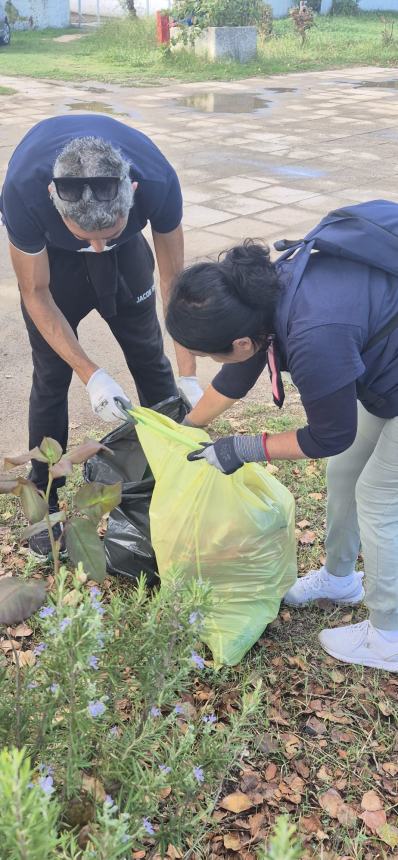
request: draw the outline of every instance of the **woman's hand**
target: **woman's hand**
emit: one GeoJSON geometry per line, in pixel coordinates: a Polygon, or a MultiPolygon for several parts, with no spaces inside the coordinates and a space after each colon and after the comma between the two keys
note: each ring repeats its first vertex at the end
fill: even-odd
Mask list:
{"type": "Polygon", "coordinates": [[[208,463],[216,468],[223,473],[229,475],[235,472],[246,462],[254,462],[263,461],[267,459],[263,444],[263,434],[256,436],[242,436],[236,435],[224,437],[219,439],[214,443],[202,443],[202,448],[189,454],[187,459],[191,461],[206,459],[208,463]]]}

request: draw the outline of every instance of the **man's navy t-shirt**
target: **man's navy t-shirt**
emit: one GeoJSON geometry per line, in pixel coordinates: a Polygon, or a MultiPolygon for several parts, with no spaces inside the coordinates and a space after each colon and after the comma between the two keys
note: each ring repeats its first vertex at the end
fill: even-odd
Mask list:
{"type": "Polygon", "coordinates": [[[71,232],[67,229],[49,197],[48,186],[52,179],[55,160],[67,144],[75,138],[90,137],[100,138],[112,144],[131,165],[130,175],[138,184],[127,225],[121,236],[112,241],[112,245],[118,245],[127,241],[144,228],[148,220],[156,233],[170,233],[180,224],[182,217],[182,197],[178,178],[173,168],[152,141],[142,133],[110,117],[92,114],[83,114],[74,116],[60,116],[41,121],[30,130],[15,149],[8,166],[0,200],[0,209],[11,243],[20,250],[34,254],[49,246],[75,251],[87,248],[89,243],[75,239],[71,232]]]}

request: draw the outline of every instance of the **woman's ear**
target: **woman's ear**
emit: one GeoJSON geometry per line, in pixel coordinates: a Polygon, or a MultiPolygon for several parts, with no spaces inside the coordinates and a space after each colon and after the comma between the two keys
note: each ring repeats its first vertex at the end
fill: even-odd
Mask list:
{"type": "Polygon", "coordinates": [[[233,355],[237,361],[244,361],[253,356],[258,350],[258,348],[253,341],[248,335],[244,337],[235,339],[232,344],[233,350],[233,355]]]}
{"type": "Polygon", "coordinates": [[[252,353],[254,346],[253,342],[251,338],[247,336],[240,338],[234,340],[232,345],[234,350],[252,353]]]}

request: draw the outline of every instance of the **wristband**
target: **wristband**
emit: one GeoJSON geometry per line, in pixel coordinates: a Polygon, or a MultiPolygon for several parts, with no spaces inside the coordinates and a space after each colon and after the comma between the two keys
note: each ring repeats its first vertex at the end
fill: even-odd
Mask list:
{"type": "Polygon", "coordinates": [[[262,443],[265,455],[265,459],[269,464],[271,462],[271,458],[267,447],[267,439],[268,435],[265,431],[262,435],[262,443]]]}

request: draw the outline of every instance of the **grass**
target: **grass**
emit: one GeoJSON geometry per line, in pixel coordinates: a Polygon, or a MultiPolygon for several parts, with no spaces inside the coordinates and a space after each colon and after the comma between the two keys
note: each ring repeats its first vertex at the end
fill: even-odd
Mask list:
{"type": "MultiPolygon", "coordinates": [[[[396,66],[398,39],[394,38],[390,45],[383,46],[382,35],[383,25],[379,14],[365,13],[353,17],[316,17],[316,25],[309,34],[305,45],[301,47],[299,38],[294,34],[292,22],[287,19],[275,21],[273,37],[259,44],[259,51],[256,61],[243,65],[230,61],[211,63],[184,51],[170,55],[155,43],[155,19],[123,20],[108,21],[98,31],[83,35],[81,39],[65,43],[54,41],[63,33],[76,34],[76,30],[14,31],[11,45],[0,52],[0,74],[67,80],[95,80],[134,86],[143,82],[156,83],[165,79],[179,79],[185,81],[214,80],[231,80],[253,76],[261,76],[313,69],[323,69],[357,65],[396,66]]],[[[387,20],[398,21],[398,13],[387,13],[387,20]]]]}
{"type": "MultiPolygon", "coordinates": [[[[321,807],[319,798],[330,788],[339,792],[343,800],[359,815],[364,792],[376,790],[392,825],[398,792],[397,778],[390,772],[397,760],[396,729],[398,718],[398,684],[394,675],[337,663],[321,651],[316,635],[324,627],[357,622],[367,614],[364,608],[337,608],[326,604],[298,610],[282,609],[279,616],[239,666],[216,673],[210,681],[216,700],[224,689],[239,691],[246,676],[262,681],[263,701],[250,743],[238,767],[224,785],[222,796],[234,791],[241,791],[255,799],[255,809],[237,816],[218,809],[208,823],[207,834],[194,857],[232,857],[224,849],[224,835],[233,833],[241,843],[243,860],[254,860],[257,841],[265,838],[277,815],[285,811],[297,825],[303,845],[302,860],[321,857],[325,860],[385,860],[396,856],[378,836],[367,831],[360,817],[350,826],[332,818],[321,807]],[[254,811],[259,816],[257,837],[252,837],[250,828],[254,811]]],[[[298,564],[300,572],[319,566],[323,561],[326,494],[324,461],[277,463],[275,476],[289,487],[295,497],[297,509],[298,564]],[[300,542],[310,532],[310,543],[300,542]]],[[[213,426],[214,436],[237,432],[258,432],[265,427],[274,432],[300,426],[304,414],[291,388],[287,385],[287,405],[279,413],[271,406],[239,404],[213,426]]],[[[26,569],[26,551],[18,549],[16,539],[22,520],[16,505],[0,495],[0,567],[6,572],[26,569]]],[[[132,586],[112,578],[110,588],[121,595],[132,586]]],[[[68,498],[81,479],[74,477],[65,490],[68,498]]]]}
{"type": "Polygon", "coordinates": [[[3,96],[12,95],[16,93],[16,90],[10,87],[0,86],[0,96],[3,96]]]}

